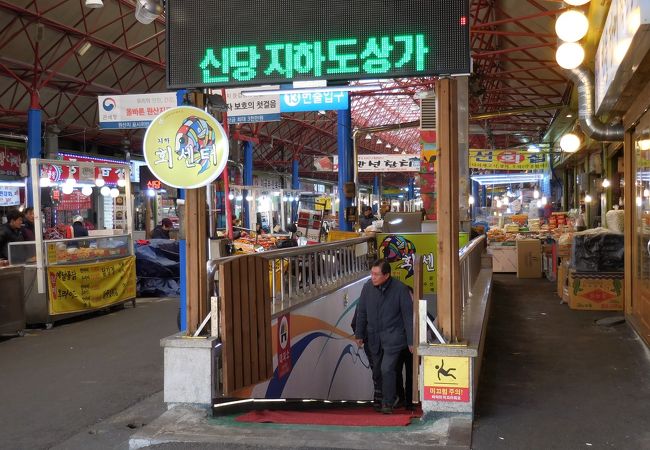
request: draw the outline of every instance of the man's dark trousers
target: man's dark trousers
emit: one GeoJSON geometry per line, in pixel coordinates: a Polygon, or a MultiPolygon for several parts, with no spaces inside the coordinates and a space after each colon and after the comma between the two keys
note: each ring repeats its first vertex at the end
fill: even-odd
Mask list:
{"type": "Polygon", "coordinates": [[[395,401],[396,395],[396,373],[397,365],[400,359],[401,348],[392,346],[387,348],[380,347],[378,353],[372,353],[373,363],[373,380],[381,376],[382,386],[383,405],[392,407],[395,401]]]}

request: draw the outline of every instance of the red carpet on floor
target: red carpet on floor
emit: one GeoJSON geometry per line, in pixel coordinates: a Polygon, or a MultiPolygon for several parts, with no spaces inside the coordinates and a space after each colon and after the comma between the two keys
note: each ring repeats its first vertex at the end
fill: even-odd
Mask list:
{"type": "Polygon", "coordinates": [[[410,424],[411,418],[421,417],[421,411],[412,412],[402,409],[395,409],[392,414],[383,414],[375,411],[370,407],[355,407],[349,408],[337,407],[330,409],[291,411],[285,410],[271,410],[251,411],[235,418],[239,422],[318,425],[345,426],[406,426],[410,424]]]}

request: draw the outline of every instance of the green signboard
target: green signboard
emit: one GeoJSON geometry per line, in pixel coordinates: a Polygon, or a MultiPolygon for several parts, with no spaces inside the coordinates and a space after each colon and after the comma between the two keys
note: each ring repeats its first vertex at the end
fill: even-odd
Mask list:
{"type": "MultiPolygon", "coordinates": [[[[414,272],[414,258],[415,254],[421,255],[423,260],[423,286],[425,294],[435,293],[437,289],[437,254],[438,242],[436,233],[403,233],[397,234],[377,233],[378,258],[387,258],[391,266],[391,273],[393,277],[413,288],[414,272]]],[[[467,244],[469,239],[468,233],[459,233],[459,248],[467,244]]]]}
{"type": "Polygon", "coordinates": [[[306,80],[324,80],[339,81],[467,73],[471,72],[469,40],[469,0],[299,0],[166,0],[167,79],[169,88],[233,86],[275,84],[306,80]]]}

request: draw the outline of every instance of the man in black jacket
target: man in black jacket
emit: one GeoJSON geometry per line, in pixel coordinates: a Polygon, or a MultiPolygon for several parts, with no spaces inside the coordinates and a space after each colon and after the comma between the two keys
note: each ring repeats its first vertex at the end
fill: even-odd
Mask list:
{"type": "Polygon", "coordinates": [[[358,346],[363,347],[366,338],[373,361],[372,368],[375,376],[379,375],[374,371],[380,371],[382,383],[382,402],[381,413],[390,414],[396,397],[396,369],[401,350],[408,348],[412,353],[413,343],[413,306],[408,287],[398,280],[391,278],[391,271],[389,263],[384,260],[377,260],[371,265],[371,280],[365,284],[362,290],[357,309],[355,336],[358,346]]]}
{"type": "Polygon", "coordinates": [[[164,218],[161,222],[161,224],[155,227],[151,235],[151,239],[170,239],[170,231],[173,227],[172,221],[168,218],[164,218]]]}
{"type": "Polygon", "coordinates": [[[7,221],[4,225],[0,226],[0,260],[4,259],[8,259],[8,243],[24,241],[24,236],[22,232],[23,215],[20,211],[13,209],[6,214],[7,221]]]}

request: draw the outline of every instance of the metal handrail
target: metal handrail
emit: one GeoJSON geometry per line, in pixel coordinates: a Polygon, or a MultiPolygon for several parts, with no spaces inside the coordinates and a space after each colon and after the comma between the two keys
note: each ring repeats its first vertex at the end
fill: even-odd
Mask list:
{"type": "Polygon", "coordinates": [[[335,241],[326,243],[316,244],[298,247],[291,247],[282,249],[268,250],[258,254],[263,258],[268,259],[277,258],[279,254],[287,257],[294,256],[303,255],[325,250],[340,248],[341,244],[350,245],[354,245],[371,241],[375,238],[369,237],[360,237],[358,238],[348,239],[340,241],[335,241]]]}
{"type": "Polygon", "coordinates": [[[486,238],[484,234],[471,241],[460,249],[459,250],[459,261],[461,262],[469,257],[470,253],[480,244],[485,245],[484,242],[486,238]]]}

